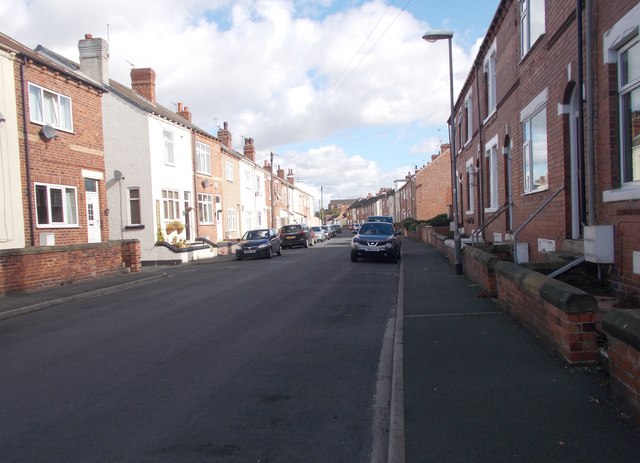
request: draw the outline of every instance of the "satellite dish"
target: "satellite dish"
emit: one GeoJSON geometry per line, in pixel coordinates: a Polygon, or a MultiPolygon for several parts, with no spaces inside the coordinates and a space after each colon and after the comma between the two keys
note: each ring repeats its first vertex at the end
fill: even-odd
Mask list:
{"type": "Polygon", "coordinates": [[[202,181],[202,185],[204,188],[208,188],[210,185],[210,181],[207,179],[206,179],[202,181]]]}
{"type": "Polygon", "coordinates": [[[124,179],[124,176],[122,172],[118,170],[114,170],[114,174],[113,174],[115,179],[119,181],[120,180],[124,179]]]}
{"type": "Polygon", "coordinates": [[[48,124],[47,124],[42,127],[41,133],[45,139],[50,140],[57,137],[56,129],[52,126],[48,124]]]}

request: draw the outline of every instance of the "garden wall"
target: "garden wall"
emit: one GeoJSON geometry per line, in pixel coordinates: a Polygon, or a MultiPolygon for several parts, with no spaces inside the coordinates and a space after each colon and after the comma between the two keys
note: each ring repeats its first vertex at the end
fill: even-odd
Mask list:
{"type": "Polygon", "coordinates": [[[78,281],[121,273],[125,271],[137,272],[141,271],[141,257],[140,244],[138,240],[124,240],[98,243],[78,244],[62,246],[40,246],[0,251],[0,294],[7,294],[28,292],[78,281]]]}

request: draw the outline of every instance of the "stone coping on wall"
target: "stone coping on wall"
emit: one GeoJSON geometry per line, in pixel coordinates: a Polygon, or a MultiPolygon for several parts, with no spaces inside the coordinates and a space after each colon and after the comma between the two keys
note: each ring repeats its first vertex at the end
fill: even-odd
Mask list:
{"type": "Polygon", "coordinates": [[[602,322],[604,331],[609,335],[616,338],[634,348],[635,350],[640,351],[640,309],[619,309],[611,311],[604,315],[602,322]]]}
{"type": "Polygon", "coordinates": [[[502,261],[495,264],[496,271],[500,276],[515,282],[520,287],[540,297],[559,309],[567,313],[576,313],[593,312],[597,311],[598,307],[597,301],[592,295],[570,285],[511,262],[502,261]]]}
{"type": "Polygon", "coordinates": [[[114,240],[97,243],[83,243],[67,245],[43,246],[31,246],[23,248],[0,250],[0,256],[13,256],[55,253],[75,251],[80,251],[88,249],[104,248],[121,247],[123,243],[131,243],[139,241],[135,239],[129,240],[114,240]]]}
{"type": "Polygon", "coordinates": [[[490,270],[494,270],[497,263],[503,261],[500,258],[484,250],[477,247],[471,246],[466,246],[462,248],[463,257],[468,257],[477,261],[483,264],[490,270]]]}

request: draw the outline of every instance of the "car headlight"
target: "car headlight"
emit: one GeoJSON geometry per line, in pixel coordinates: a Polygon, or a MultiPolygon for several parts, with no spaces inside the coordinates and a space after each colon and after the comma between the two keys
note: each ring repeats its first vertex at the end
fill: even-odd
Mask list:
{"type": "Polygon", "coordinates": [[[260,248],[265,248],[269,246],[269,243],[264,243],[262,244],[261,244],[257,247],[260,248]]]}

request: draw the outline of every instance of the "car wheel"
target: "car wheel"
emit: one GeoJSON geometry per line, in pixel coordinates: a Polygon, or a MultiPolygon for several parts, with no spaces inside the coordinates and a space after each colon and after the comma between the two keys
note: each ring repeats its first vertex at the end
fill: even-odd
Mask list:
{"type": "Polygon", "coordinates": [[[282,256],[282,248],[281,245],[278,249],[278,253],[277,251],[278,256],[282,256]]]}
{"type": "Polygon", "coordinates": [[[241,261],[243,259],[240,257],[236,257],[237,262],[238,261],[241,261]]]}
{"type": "Polygon", "coordinates": [[[309,241],[307,238],[304,242],[303,246],[304,248],[308,248],[309,246],[309,241]]]}
{"type": "Polygon", "coordinates": [[[271,246],[269,246],[267,253],[267,258],[270,259],[273,257],[273,252],[271,246]]]}
{"type": "Polygon", "coordinates": [[[354,254],[351,254],[351,262],[356,262],[358,261],[358,257],[354,254]]]}

